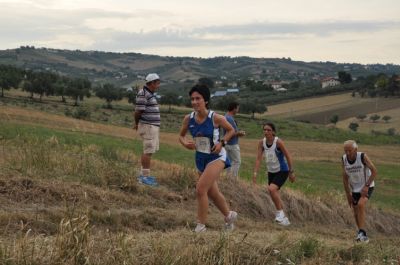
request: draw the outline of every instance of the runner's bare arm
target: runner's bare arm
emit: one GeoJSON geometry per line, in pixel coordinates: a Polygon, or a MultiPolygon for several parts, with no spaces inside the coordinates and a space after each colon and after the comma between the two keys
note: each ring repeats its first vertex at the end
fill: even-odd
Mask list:
{"type": "MultiPolygon", "coordinates": [[[[234,128],[232,126],[226,119],[224,116],[215,113],[214,116],[214,125],[217,127],[222,127],[226,132],[221,141],[224,141],[225,143],[231,139],[234,136],[235,132],[234,128]]],[[[214,153],[218,153],[221,151],[222,147],[222,143],[221,142],[213,146],[212,152],[214,153]]]]}
{"type": "Polygon", "coordinates": [[[257,175],[258,172],[260,167],[260,163],[262,159],[264,149],[263,146],[263,140],[259,141],[257,148],[257,154],[254,168],[253,172],[253,176],[252,180],[254,185],[256,183],[257,175]]]}
{"type": "Polygon", "coordinates": [[[352,207],[352,196],[350,190],[348,179],[348,177],[345,171],[343,163],[342,164],[342,179],[346,196],[349,206],[352,207]]]}
{"type": "Polygon", "coordinates": [[[195,145],[193,141],[186,139],[186,135],[188,130],[189,122],[190,115],[186,115],[183,120],[179,135],[179,141],[184,147],[188,149],[193,150],[195,149],[195,145]]]}

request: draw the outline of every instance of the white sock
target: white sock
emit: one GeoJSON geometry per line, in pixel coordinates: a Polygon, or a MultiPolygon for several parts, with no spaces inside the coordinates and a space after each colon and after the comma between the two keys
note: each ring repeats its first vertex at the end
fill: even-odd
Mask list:
{"type": "Polygon", "coordinates": [[[141,175],[145,177],[150,176],[150,169],[146,169],[142,168],[141,171],[141,175]]]}
{"type": "Polygon", "coordinates": [[[283,210],[280,210],[276,211],[276,216],[277,218],[281,218],[285,217],[284,211],[283,210]]]}

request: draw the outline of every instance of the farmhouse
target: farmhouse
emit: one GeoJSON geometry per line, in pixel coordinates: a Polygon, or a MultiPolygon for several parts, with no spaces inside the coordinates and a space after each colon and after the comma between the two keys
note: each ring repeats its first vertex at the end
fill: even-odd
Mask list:
{"type": "Polygon", "coordinates": [[[340,81],[332,77],[328,77],[323,79],[322,79],[321,83],[322,87],[323,88],[336,86],[341,84],[340,81]]]}

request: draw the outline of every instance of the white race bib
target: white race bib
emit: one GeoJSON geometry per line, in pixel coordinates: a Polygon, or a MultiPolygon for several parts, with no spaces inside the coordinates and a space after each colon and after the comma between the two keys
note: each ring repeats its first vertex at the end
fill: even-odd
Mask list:
{"type": "Polygon", "coordinates": [[[196,151],[203,153],[210,154],[211,152],[211,146],[210,139],[206,137],[194,137],[195,145],[196,147],[196,151]]]}
{"type": "Polygon", "coordinates": [[[274,163],[278,161],[276,156],[275,154],[271,152],[267,152],[267,160],[268,162],[272,162],[274,163]]]}

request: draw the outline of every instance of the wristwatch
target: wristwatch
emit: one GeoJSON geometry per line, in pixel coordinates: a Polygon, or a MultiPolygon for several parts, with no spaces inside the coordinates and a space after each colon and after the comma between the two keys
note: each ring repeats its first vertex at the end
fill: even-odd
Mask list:
{"type": "Polygon", "coordinates": [[[223,139],[220,141],[223,147],[225,146],[225,140],[223,139]]]}

